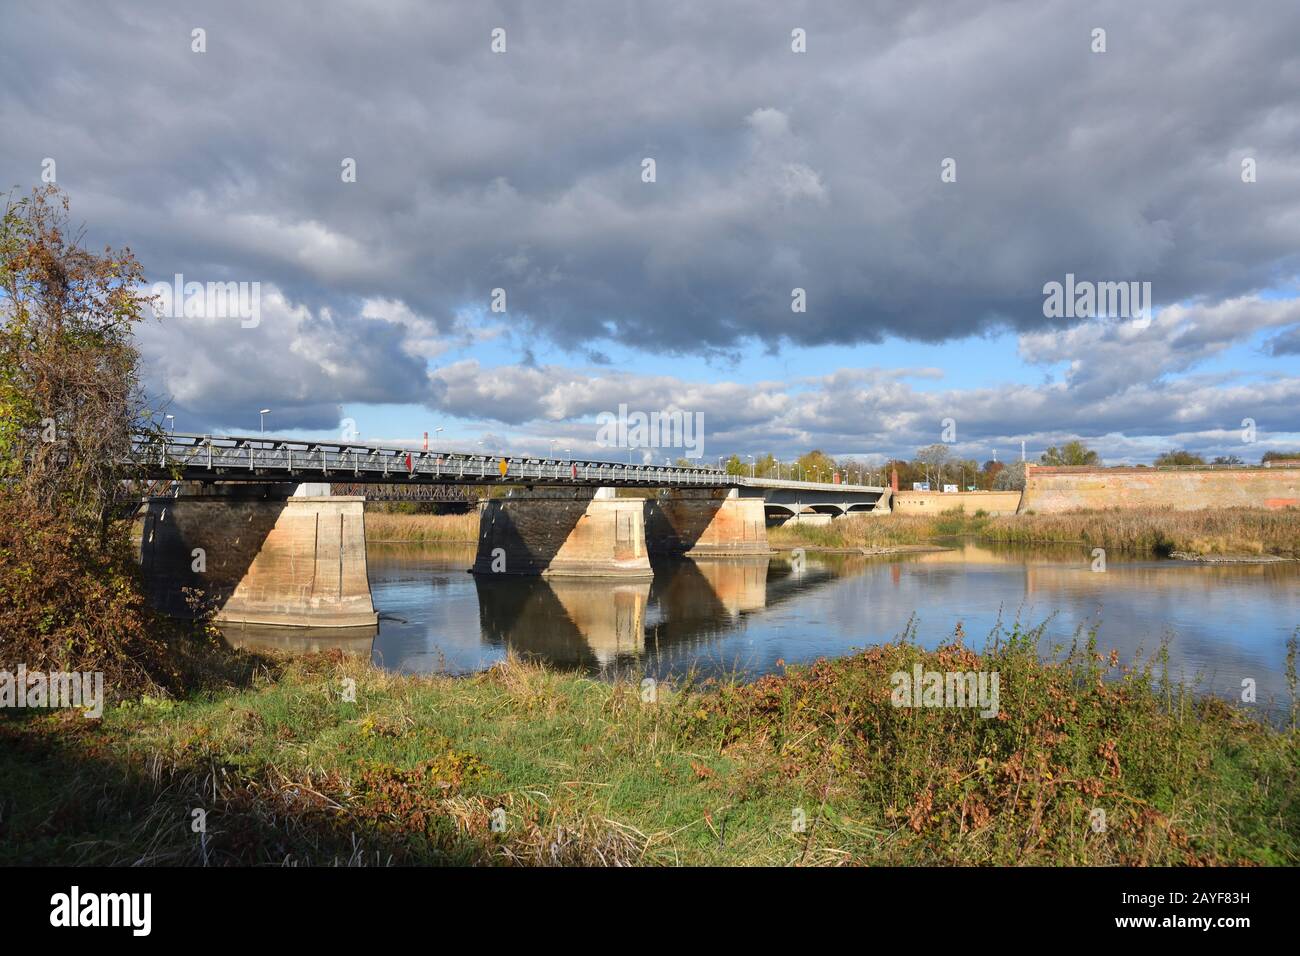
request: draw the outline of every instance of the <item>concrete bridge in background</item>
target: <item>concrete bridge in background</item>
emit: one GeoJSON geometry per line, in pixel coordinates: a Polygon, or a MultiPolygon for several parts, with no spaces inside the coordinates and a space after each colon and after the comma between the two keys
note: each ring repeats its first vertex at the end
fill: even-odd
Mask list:
{"type": "Polygon", "coordinates": [[[331,484],[361,492],[403,486],[505,488],[507,494],[481,499],[477,556],[472,569],[476,574],[648,580],[652,555],[682,555],[692,557],[768,554],[766,524],[791,517],[824,520],[858,511],[888,511],[888,488],[749,477],[715,469],[523,456],[471,455],[350,443],[308,442],[258,436],[149,435],[138,438],[123,471],[173,489],[174,495],[147,497],[142,515],[141,560],[155,603],[177,615],[210,609],[221,622],[338,627],[374,625],[377,619],[369,591],[364,532],[364,494],[331,495],[331,484]]]}

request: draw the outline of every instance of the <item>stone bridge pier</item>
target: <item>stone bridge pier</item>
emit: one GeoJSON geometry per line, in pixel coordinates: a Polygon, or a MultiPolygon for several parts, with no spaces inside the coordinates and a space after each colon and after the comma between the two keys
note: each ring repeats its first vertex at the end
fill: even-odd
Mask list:
{"type": "MultiPolygon", "coordinates": [[[[377,619],[369,587],[364,530],[364,498],[288,493],[294,486],[218,485],[201,495],[148,499],[142,514],[140,559],[151,601],[164,612],[184,616],[194,614],[190,596],[214,610],[217,622],[323,627],[375,626],[377,619]]],[[[318,487],[302,486],[300,492],[317,491],[318,487]]]]}
{"type": "Polygon", "coordinates": [[[682,555],[690,557],[763,555],[770,552],[767,539],[764,501],[760,498],[741,498],[735,489],[712,490],[669,490],[645,503],[647,545],[652,555],[682,555]]]}
{"type": "Polygon", "coordinates": [[[768,554],[762,500],[739,498],[734,492],[697,490],[665,492],[656,498],[616,497],[614,489],[534,490],[480,503],[480,529],[474,573],[586,577],[651,578],[650,558],[678,554],[691,557],[768,554]]]}
{"type": "Polygon", "coordinates": [[[643,500],[636,498],[617,498],[612,488],[578,488],[570,489],[537,489],[481,502],[478,548],[472,571],[477,574],[491,574],[637,578],[652,578],[644,529],[643,500]]]}

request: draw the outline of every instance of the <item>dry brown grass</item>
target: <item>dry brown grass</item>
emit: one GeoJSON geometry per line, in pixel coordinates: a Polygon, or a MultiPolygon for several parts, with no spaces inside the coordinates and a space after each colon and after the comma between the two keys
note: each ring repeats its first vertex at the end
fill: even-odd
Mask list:
{"type": "Polygon", "coordinates": [[[428,515],[405,515],[401,514],[367,513],[365,517],[365,535],[368,542],[415,542],[472,543],[477,541],[479,529],[478,512],[472,511],[466,514],[428,515]]]}
{"type": "Polygon", "coordinates": [[[925,543],[938,538],[972,534],[986,540],[1020,544],[1073,543],[1105,547],[1124,552],[1166,554],[1180,552],[1202,555],[1272,555],[1291,558],[1300,557],[1300,509],[1275,510],[1235,508],[1192,511],[1117,509],[1056,514],[1023,514],[994,517],[956,511],[924,516],[900,515],[863,516],[835,522],[829,526],[787,526],[769,531],[769,541],[776,546],[809,545],[826,547],[873,548],[925,543]]]}
{"type": "Polygon", "coordinates": [[[1300,509],[1274,510],[1235,508],[1188,511],[1111,510],[1044,515],[1026,514],[991,519],[980,535],[986,539],[1011,542],[1076,541],[1125,551],[1167,554],[1174,551],[1208,555],[1274,555],[1300,558],[1300,509]]]}

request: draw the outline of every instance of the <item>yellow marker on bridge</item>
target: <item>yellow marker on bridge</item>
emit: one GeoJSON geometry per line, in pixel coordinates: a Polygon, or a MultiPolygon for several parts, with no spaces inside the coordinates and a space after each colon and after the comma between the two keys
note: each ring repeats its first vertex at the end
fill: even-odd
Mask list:
{"type": "Polygon", "coordinates": [[[501,476],[504,477],[508,474],[508,459],[502,458],[499,463],[499,471],[501,476]]]}

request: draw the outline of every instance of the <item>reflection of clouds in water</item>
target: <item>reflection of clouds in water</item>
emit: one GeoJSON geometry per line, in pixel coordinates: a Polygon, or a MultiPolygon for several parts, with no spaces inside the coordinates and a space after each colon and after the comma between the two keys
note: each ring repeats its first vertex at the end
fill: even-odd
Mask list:
{"type": "Polygon", "coordinates": [[[406,621],[381,620],[374,656],[376,662],[391,669],[412,672],[476,670],[504,657],[508,650],[601,676],[617,673],[683,674],[693,668],[706,675],[771,672],[779,658],[793,663],[840,655],[900,636],[915,613],[918,641],[929,648],[949,640],[960,621],[971,646],[980,648],[999,621],[1009,629],[1018,617],[1025,629],[1047,622],[1044,650],[1070,642],[1077,630],[1098,626],[1100,648],[1116,648],[1125,662],[1155,653],[1169,634],[1171,674],[1184,681],[1203,675],[1203,689],[1237,695],[1242,677],[1256,678],[1261,702],[1284,693],[1285,640],[1300,619],[1300,565],[1288,564],[1213,566],[1127,560],[1111,553],[1105,573],[1092,572],[1089,550],[1081,546],[1024,549],[968,544],[951,551],[884,557],[809,553],[802,572],[792,568],[789,557],[656,563],[653,582],[484,578],[465,574],[474,552],[415,548],[371,553],[370,570],[376,608],[406,621]]]}
{"type": "Polygon", "coordinates": [[[930,648],[948,639],[960,621],[972,646],[980,648],[999,621],[1009,629],[1017,619],[1025,630],[1046,622],[1044,651],[1069,646],[1075,635],[1096,626],[1100,649],[1116,649],[1124,663],[1149,661],[1168,638],[1171,676],[1206,691],[1237,698],[1244,676],[1257,680],[1261,698],[1286,694],[1283,670],[1286,638],[1300,619],[1300,599],[1296,591],[1300,570],[1294,563],[1245,565],[1196,565],[1154,560],[1128,561],[1111,554],[1105,573],[1093,572],[1087,548],[1038,550],[1030,559],[1010,549],[998,549],[985,561],[988,548],[968,546],[961,553],[922,556],[905,563],[892,581],[870,578],[836,596],[837,608],[833,618],[845,634],[874,629],[883,641],[902,629],[912,608],[918,615],[918,641],[930,648]]]}

